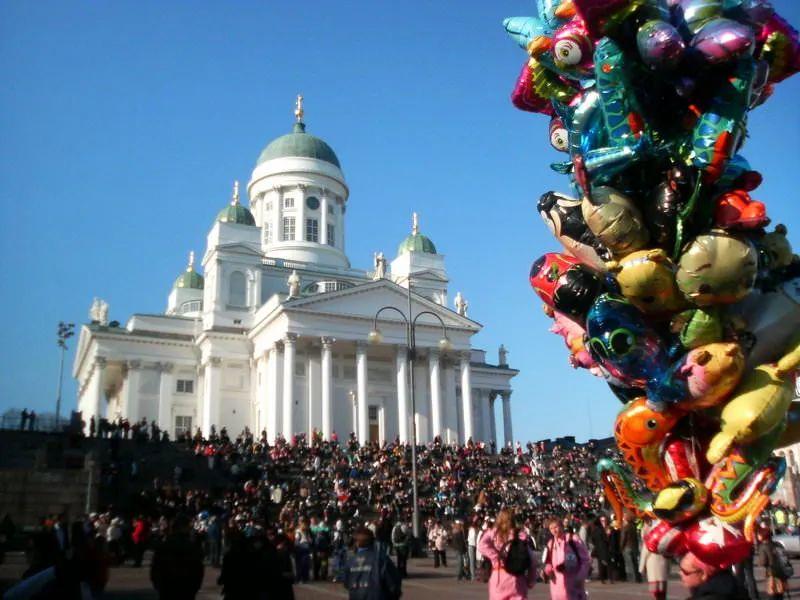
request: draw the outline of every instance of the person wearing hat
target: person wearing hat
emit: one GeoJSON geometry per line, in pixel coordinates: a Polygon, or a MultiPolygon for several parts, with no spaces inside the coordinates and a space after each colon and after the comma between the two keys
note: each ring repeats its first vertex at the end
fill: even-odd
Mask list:
{"type": "Polygon", "coordinates": [[[729,570],[721,569],[706,563],[690,552],[683,556],[679,564],[680,575],[683,583],[689,590],[691,599],[717,600],[743,600],[747,597],[742,594],[737,585],[735,578],[729,570]]]}

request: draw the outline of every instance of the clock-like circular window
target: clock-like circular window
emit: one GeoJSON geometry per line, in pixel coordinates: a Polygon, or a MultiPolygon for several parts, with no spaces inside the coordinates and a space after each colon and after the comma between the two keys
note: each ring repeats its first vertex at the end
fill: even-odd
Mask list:
{"type": "Polygon", "coordinates": [[[307,208],[311,210],[315,210],[319,209],[320,205],[320,203],[319,199],[313,196],[309,196],[306,200],[306,204],[307,208]]]}

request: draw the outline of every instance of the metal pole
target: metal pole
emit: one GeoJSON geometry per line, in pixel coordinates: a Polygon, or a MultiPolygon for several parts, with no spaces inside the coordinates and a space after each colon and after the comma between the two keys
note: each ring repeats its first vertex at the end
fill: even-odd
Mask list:
{"type": "Polygon", "coordinates": [[[57,395],[56,406],[56,416],[55,420],[56,428],[57,433],[60,429],[60,408],[62,395],[63,373],[64,359],[65,351],[65,347],[62,346],[61,353],[59,375],[57,395]]]}
{"type": "Polygon", "coordinates": [[[417,473],[417,437],[416,414],[415,389],[414,364],[415,354],[415,340],[413,324],[411,297],[411,278],[409,274],[407,293],[408,313],[407,344],[408,348],[409,377],[412,420],[412,447],[411,451],[412,467],[412,501],[413,505],[412,520],[412,529],[415,540],[419,540],[419,523],[418,490],[417,473]]]}

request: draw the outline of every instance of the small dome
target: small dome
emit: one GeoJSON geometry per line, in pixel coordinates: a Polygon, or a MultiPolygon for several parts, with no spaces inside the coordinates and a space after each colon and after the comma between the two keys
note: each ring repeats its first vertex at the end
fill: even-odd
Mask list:
{"type": "Polygon", "coordinates": [[[174,288],[181,288],[196,289],[200,290],[204,289],[204,280],[203,276],[196,272],[194,268],[194,252],[190,252],[189,259],[189,263],[186,270],[175,280],[174,288]]]}
{"type": "Polygon", "coordinates": [[[257,161],[257,165],[270,160],[287,157],[302,157],[311,158],[327,162],[341,168],[338,158],[332,148],[324,141],[305,132],[303,101],[302,95],[298,95],[294,112],[296,120],[292,132],[276,139],[267,145],[261,153],[257,161]]]}
{"type": "Polygon", "coordinates": [[[403,240],[398,247],[398,256],[408,252],[418,252],[432,254],[437,254],[437,250],[432,240],[419,232],[417,213],[413,213],[412,222],[412,233],[403,240]]]}
{"type": "Polygon", "coordinates": [[[232,199],[229,205],[222,209],[217,216],[217,222],[240,224],[254,226],[255,220],[250,210],[246,207],[240,204],[239,199],[238,181],[235,181],[232,199]]]}

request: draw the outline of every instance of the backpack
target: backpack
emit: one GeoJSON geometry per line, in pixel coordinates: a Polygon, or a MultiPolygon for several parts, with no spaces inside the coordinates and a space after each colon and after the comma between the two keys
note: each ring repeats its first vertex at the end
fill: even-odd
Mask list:
{"type": "Polygon", "coordinates": [[[319,551],[328,551],[331,546],[331,540],[330,533],[327,529],[322,529],[317,532],[315,543],[316,549],[319,551]]]}
{"type": "Polygon", "coordinates": [[[503,562],[503,568],[508,573],[517,576],[522,576],[531,566],[531,561],[529,551],[529,547],[527,541],[520,539],[516,533],[513,539],[509,542],[505,549],[505,554],[503,562]]]}
{"type": "MultiPolygon", "coordinates": [[[[578,567],[580,567],[581,562],[581,558],[574,539],[571,535],[567,540],[567,541],[575,557],[578,567]]],[[[547,554],[546,563],[552,566],[553,556],[553,551],[554,541],[551,539],[550,543],[546,546],[547,554]]]]}
{"type": "Polygon", "coordinates": [[[773,544],[773,559],[771,562],[771,571],[772,576],[784,581],[791,579],[794,573],[794,569],[784,548],[777,544],[773,544]]]}

